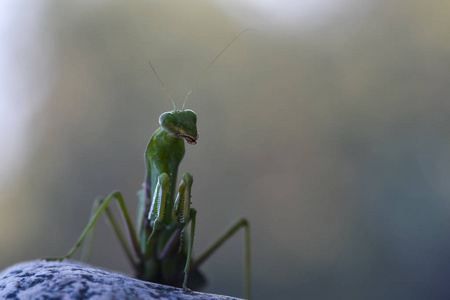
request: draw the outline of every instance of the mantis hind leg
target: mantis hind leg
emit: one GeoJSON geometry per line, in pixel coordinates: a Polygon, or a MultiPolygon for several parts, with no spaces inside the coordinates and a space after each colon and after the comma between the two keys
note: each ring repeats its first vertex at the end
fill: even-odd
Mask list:
{"type": "MultiPolygon", "coordinates": [[[[124,236],[116,219],[108,206],[103,210],[106,214],[108,220],[120,242],[126,254],[130,261],[133,261],[133,255],[128,245],[127,240],[124,236]]],[[[84,239],[82,252],[80,260],[85,262],[89,261],[91,255],[92,245],[95,229],[95,224],[87,234],[84,239]]],[[[104,197],[99,197],[95,199],[91,210],[90,219],[96,214],[100,206],[105,199],[104,197]]]]}
{"type": "Polygon", "coordinates": [[[125,219],[126,224],[130,235],[133,246],[137,255],[140,256],[139,245],[135,230],[130,217],[123,198],[120,192],[114,191],[104,199],[100,200],[97,205],[93,204],[98,207],[91,215],[90,221],[83,231],[79,238],[75,244],[64,257],[56,258],[44,258],[47,260],[56,260],[60,261],[71,258],[78,248],[82,245],[84,241],[90,234],[94,227],[100,215],[105,211],[106,214],[121,242],[124,247],[126,254],[134,266],[136,264],[131,252],[126,244],[126,240],[123,235],[120,229],[116,220],[108,207],[109,204],[112,199],[116,199],[118,201],[120,209],[125,219]]]}
{"type": "MultiPolygon", "coordinates": [[[[95,225],[88,233],[85,238],[85,240],[83,243],[83,247],[80,261],[88,262],[89,261],[91,256],[92,245],[95,229],[95,225]]],[[[98,209],[98,208],[103,200],[104,200],[103,197],[97,197],[94,201],[91,209],[90,218],[91,219],[98,209]]]]}
{"type": "Polygon", "coordinates": [[[204,252],[193,261],[191,268],[194,269],[199,267],[207,259],[222,245],[241,228],[244,228],[245,232],[245,298],[250,300],[251,290],[251,264],[250,241],[250,226],[248,220],[244,218],[240,218],[230,225],[231,226],[217,238],[214,242],[210,244],[204,252]]]}

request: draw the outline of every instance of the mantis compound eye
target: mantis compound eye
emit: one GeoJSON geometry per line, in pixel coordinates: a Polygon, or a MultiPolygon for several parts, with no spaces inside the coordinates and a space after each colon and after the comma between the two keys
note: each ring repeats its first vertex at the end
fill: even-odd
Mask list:
{"type": "Polygon", "coordinates": [[[169,133],[174,135],[177,134],[179,125],[179,120],[176,115],[175,115],[170,112],[165,112],[160,116],[159,121],[160,124],[163,129],[169,133]]]}
{"type": "Polygon", "coordinates": [[[192,122],[196,124],[197,120],[197,117],[194,111],[189,109],[185,109],[187,110],[184,110],[184,115],[185,113],[187,119],[188,117],[192,122]]]}

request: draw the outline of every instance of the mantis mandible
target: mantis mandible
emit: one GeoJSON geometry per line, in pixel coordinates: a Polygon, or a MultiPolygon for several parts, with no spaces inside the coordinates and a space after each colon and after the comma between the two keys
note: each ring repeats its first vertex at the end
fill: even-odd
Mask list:
{"type": "Polygon", "coordinates": [[[122,195],[119,191],[113,191],[105,198],[96,200],[91,215],[89,222],[75,244],[65,256],[60,258],[52,258],[47,260],[62,260],[70,258],[81,245],[85,239],[89,240],[97,220],[104,211],[122,246],[129,261],[135,270],[137,278],[148,281],[182,287],[186,291],[191,292],[187,286],[193,284],[200,285],[204,280],[199,270],[199,266],[239,229],[245,229],[245,298],[250,299],[250,234],[249,223],[246,218],[241,218],[236,221],[209,246],[204,252],[194,259],[192,253],[194,241],[197,211],[191,207],[191,189],[193,182],[192,174],[184,173],[176,190],[178,167],[185,153],[185,141],[189,144],[195,145],[199,136],[196,125],[197,117],[194,111],[185,108],[185,104],[192,91],[202,77],[223,52],[242,34],[251,29],[247,29],[241,32],[228,43],[200,75],[186,96],[181,110],[176,110],[174,101],[149,60],[149,64],[172,103],[174,107],[173,111],[163,113],[159,119],[160,126],[154,133],[149,142],[144,155],[146,169],[143,187],[138,193],[138,204],[136,230],[131,219],[122,195]],[[112,199],[117,200],[120,210],[123,215],[131,242],[130,246],[115,217],[108,206],[112,199]],[[190,222],[190,234],[186,233],[190,222]]]}

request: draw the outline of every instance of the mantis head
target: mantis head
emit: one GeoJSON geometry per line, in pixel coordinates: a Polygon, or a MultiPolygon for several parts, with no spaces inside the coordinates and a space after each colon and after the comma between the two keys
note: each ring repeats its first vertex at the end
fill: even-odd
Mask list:
{"type": "Polygon", "coordinates": [[[174,106],[174,110],[171,112],[165,112],[160,116],[159,121],[161,126],[168,134],[185,139],[188,144],[196,144],[199,137],[196,125],[197,117],[194,111],[185,108],[185,104],[188,98],[197,84],[203,76],[226,49],[241,35],[245,32],[253,29],[247,29],[242,31],[230,41],[202,72],[186,95],[181,110],[176,110],[175,104],[171,96],[157,73],[150,60],[148,62],[154,73],[158,79],[161,85],[174,106]]]}
{"type": "Polygon", "coordinates": [[[166,112],[161,115],[159,119],[159,122],[162,128],[171,135],[177,136],[177,137],[185,139],[187,143],[192,144],[196,144],[199,137],[196,125],[197,117],[194,111],[187,109],[185,110],[175,110],[170,112],[166,112]]]}

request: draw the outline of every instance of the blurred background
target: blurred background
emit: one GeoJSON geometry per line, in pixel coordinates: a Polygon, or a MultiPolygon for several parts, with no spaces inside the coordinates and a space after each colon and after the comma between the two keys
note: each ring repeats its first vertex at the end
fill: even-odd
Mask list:
{"type": "MultiPolygon", "coordinates": [[[[173,107],[147,63],[150,59],[179,107],[198,75],[234,36],[246,28],[257,28],[241,36],[216,62],[199,83],[186,105],[198,114],[199,144],[189,146],[179,171],[194,174],[193,205],[198,211],[195,250],[197,254],[235,219],[246,215],[252,224],[253,291],[254,299],[450,299],[450,256],[450,101],[450,1],[333,0],[235,1],[216,0],[170,1],[93,1],[7,0],[0,2],[0,168],[0,270],[20,261],[66,254],[87,223],[93,199],[119,188],[134,215],[137,192],[144,179],[143,152],[161,114],[173,107]]],[[[243,236],[241,232],[216,253],[202,268],[210,283],[204,291],[235,296],[243,296],[243,236]]],[[[117,240],[102,217],[96,236],[91,264],[133,274],[117,240]]]]}

